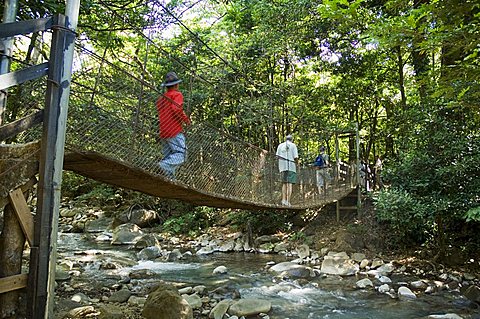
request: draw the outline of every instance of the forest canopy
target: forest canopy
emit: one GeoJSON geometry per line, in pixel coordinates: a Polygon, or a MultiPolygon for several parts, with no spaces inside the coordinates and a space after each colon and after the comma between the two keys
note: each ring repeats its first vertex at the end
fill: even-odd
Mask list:
{"type": "MultiPolygon", "coordinates": [[[[379,217],[396,228],[401,235],[420,242],[427,241],[433,232],[441,235],[443,229],[454,229],[459,223],[480,221],[480,61],[480,2],[471,0],[389,0],[321,0],[205,0],[195,1],[81,0],[78,40],[100,56],[109,56],[113,62],[142,69],[141,77],[158,87],[167,71],[175,70],[185,83],[186,108],[194,121],[203,122],[219,127],[245,141],[271,151],[290,133],[294,133],[303,161],[312,161],[320,145],[326,145],[331,154],[334,147],[334,132],[358,127],[361,134],[361,157],[371,163],[377,155],[383,157],[387,171],[384,179],[390,187],[377,197],[379,217]]],[[[49,16],[64,11],[64,2],[53,0],[34,1],[20,0],[18,19],[23,20],[49,16]]],[[[24,54],[23,59],[30,64],[42,58],[42,36],[31,36],[30,43],[40,54],[24,54]]],[[[340,146],[348,160],[354,157],[352,139],[340,146]]],[[[111,82],[122,81],[122,77],[111,74],[111,82]]]]}

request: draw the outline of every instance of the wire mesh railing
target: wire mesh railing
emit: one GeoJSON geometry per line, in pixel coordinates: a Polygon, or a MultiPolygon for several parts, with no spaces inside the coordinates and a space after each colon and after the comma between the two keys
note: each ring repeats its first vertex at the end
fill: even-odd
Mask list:
{"type": "MultiPolygon", "coordinates": [[[[145,70],[142,65],[116,59],[114,54],[101,56],[83,47],[77,47],[74,62],[66,140],[66,146],[72,152],[95,152],[131,167],[142,170],[152,175],[159,176],[170,182],[216,197],[261,206],[279,206],[282,188],[281,174],[278,169],[278,158],[273,154],[226,133],[219,128],[194,119],[193,124],[185,129],[186,141],[186,159],[174,176],[165,175],[159,164],[165,156],[159,133],[159,117],[157,113],[157,101],[162,94],[155,86],[145,81],[145,70]]],[[[297,165],[298,183],[289,202],[296,207],[311,207],[336,200],[350,191],[354,184],[353,171],[348,165],[334,165],[328,187],[322,189],[318,188],[316,172],[313,167],[306,165],[297,165]]],[[[20,84],[10,89],[2,125],[8,124],[44,109],[47,82],[45,76],[20,84]]],[[[28,143],[41,138],[41,125],[37,124],[4,141],[8,143],[28,143]]],[[[15,69],[21,69],[21,65],[28,65],[26,56],[16,57],[15,69]]],[[[38,148],[25,156],[29,158],[38,153],[38,148]]],[[[38,35],[25,38],[38,42],[38,35]]],[[[35,61],[39,63],[44,62],[41,54],[35,61]]]]}
{"type": "MultiPolygon", "coordinates": [[[[163,159],[157,111],[155,104],[161,94],[152,86],[112,63],[107,63],[100,57],[86,50],[79,51],[77,65],[78,69],[73,78],[70,103],[66,147],[73,151],[95,152],[151,174],[161,176],[173,183],[179,184],[216,197],[263,205],[276,205],[280,203],[282,186],[281,176],[278,170],[278,160],[275,155],[238,139],[204,123],[194,123],[185,129],[187,154],[185,162],[179,168],[174,177],[163,175],[158,163],[163,159]]],[[[352,170],[347,166],[342,166],[338,173],[336,165],[330,173],[332,177],[326,190],[319,191],[316,179],[316,172],[312,166],[299,165],[297,172],[298,180],[290,201],[291,205],[297,207],[311,207],[338,199],[352,188],[352,170]]]]}

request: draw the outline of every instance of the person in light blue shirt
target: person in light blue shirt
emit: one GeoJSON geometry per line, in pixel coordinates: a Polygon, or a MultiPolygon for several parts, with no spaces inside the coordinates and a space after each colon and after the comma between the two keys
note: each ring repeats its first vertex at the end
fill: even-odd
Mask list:
{"type": "Polygon", "coordinates": [[[286,141],[278,145],[277,149],[276,154],[278,161],[279,170],[282,176],[282,205],[290,206],[290,201],[293,188],[293,184],[296,184],[297,177],[296,170],[296,165],[298,162],[298,153],[297,146],[293,142],[293,138],[291,134],[286,137],[286,141]]]}

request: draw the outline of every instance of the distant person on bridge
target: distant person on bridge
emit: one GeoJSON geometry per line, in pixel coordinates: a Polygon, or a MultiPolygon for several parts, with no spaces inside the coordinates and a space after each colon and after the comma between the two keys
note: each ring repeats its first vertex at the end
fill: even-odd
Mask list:
{"type": "Polygon", "coordinates": [[[331,180],[331,179],[330,175],[328,171],[329,163],[329,157],[325,152],[325,147],[321,145],[320,149],[320,153],[315,160],[314,164],[313,164],[316,170],[316,174],[317,186],[319,194],[322,194],[323,191],[326,191],[327,187],[327,182],[331,180]]]}
{"type": "Polygon", "coordinates": [[[185,136],[183,132],[183,124],[191,125],[189,117],[183,111],[183,94],[178,89],[181,81],[173,71],[166,74],[165,81],[161,86],[166,87],[166,92],[156,100],[156,107],[158,112],[159,128],[159,133],[163,146],[163,159],[158,163],[162,174],[170,178],[174,179],[176,169],[185,162],[186,156],[186,145],[185,136]]]}
{"type": "Polygon", "coordinates": [[[278,161],[279,170],[282,176],[282,205],[290,206],[290,201],[293,188],[293,184],[295,184],[297,179],[296,172],[296,163],[298,163],[298,153],[297,146],[293,142],[293,138],[291,134],[286,137],[286,141],[278,145],[277,149],[276,154],[278,161]]]}
{"type": "Polygon", "coordinates": [[[383,164],[383,163],[380,156],[378,155],[377,155],[374,168],[374,172],[375,180],[374,189],[378,187],[381,191],[384,187],[384,186],[381,175],[382,174],[383,164]]]}

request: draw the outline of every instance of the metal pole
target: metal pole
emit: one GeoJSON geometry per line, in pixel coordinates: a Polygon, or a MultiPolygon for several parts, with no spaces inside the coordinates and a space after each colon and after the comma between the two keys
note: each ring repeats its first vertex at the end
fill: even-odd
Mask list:
{"type": "Polygon", "coordinates": [[[335,135],[335,153],[336,163],[335,180],[337,184],[338,184],[340,177],[340,160],[339,147],[339,143],[338,132],[336,132],[335,135]]]}
{"type": "Polygon", "coordinates": [[[360,164],[360,144],[359,127],[358,122],[355,124],[356,128],[356,168],[357,188],[357,211],[359,218],[361,214],[361,191],[360,164]]]}
{"type": "Polygon", "coordinates": [[[55,278],[58,220],[60,201],[66,126],[75,40],[75,30],[77,26],[80,0],[67,0],[66,9],[66,16],[57,16],[52,41],[47,88],[39,175],[37,213],[35,219],[35,232],[31,252],[28,295],[27,310],[28,318],[37,319],[44,319],[53,318],[53,299],[55,278]]]}
{"type": "MultiPolygon", "coordinates": [[[[13,38],[7,38],[0,42],[0,74],[4,74],[9,72],[10,70],[13,42],[13,38]]],[[[9,23],[15,21],[18,8],[18,0],[5,0],[4,5],[3,19],[2,23],[9,23]]],[[[4,115],[6,107],[7,100],[7,96],[6,91],[0,90],[0,125],[2,125],[4,120],[4,115]]]]}

